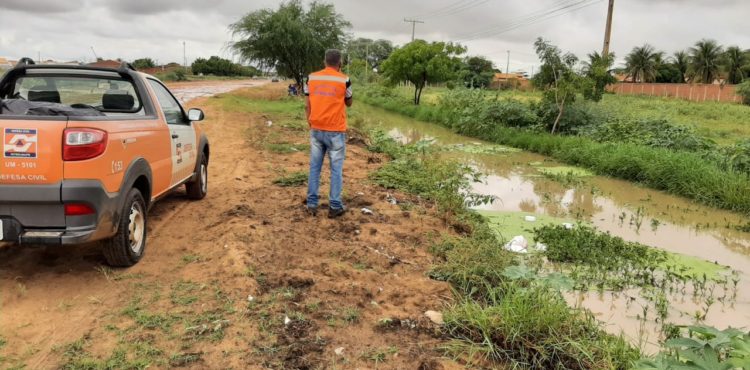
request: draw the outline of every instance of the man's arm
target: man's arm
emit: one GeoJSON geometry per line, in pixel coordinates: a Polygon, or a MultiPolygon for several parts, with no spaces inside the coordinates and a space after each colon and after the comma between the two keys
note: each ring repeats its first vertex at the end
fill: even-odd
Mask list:
{"type": "Polygon", "coordinates": [[[347,107],[351,107],[353,102],[353,94],[351,86],[351,81],[347,80],[346,84],[345,103],[347,107]]]}
{"type": "Polygon", "coordinates": [[[304,82],[303,83],[303,92],[305,96],[305,108],[306,118],[308,122],[308,124],[311,128],[310,118],[311,112],[311,107],[309,95],[309,89],[308,82],[306,81],[304,82]]]}

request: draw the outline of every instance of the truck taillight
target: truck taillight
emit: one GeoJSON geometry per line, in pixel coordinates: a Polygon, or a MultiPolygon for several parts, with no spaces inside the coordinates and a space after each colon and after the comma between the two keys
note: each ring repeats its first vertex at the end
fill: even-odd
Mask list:
{"type": "Polygon", "coordinates": [[[86,128],[72,128],[64,130],[63,145],[63,161],[79,161],[94,158],[104,153],[107,146],[107,133],[101,130],[86,128]]]}
{"type": "Polygon", "coordinates": [[[79,216],[95,214],[95,210],[90,206],[86,204],[80,203],[68,203],[70,204],[65,204],[64,209],[66,216],[79,216]]]}

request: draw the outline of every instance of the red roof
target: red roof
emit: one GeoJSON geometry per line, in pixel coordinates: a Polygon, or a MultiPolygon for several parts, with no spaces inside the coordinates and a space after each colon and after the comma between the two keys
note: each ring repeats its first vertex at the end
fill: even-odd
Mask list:
{"type": "Polygon", "coordinates": [[[103,61],[98,61],[93,63],[89,63],[88,66],[104,68],[119,68],[123,62],[119,62],[114,60],[101,60],[103,61]]]}

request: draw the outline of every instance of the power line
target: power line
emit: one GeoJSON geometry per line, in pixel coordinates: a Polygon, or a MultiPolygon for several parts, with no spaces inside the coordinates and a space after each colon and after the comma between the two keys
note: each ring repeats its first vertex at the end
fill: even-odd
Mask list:
{"type": "Polygon", "coordinates": [[[561,15],[568,14],[577,10],[590,6],[604,0],[566,0],[558,3],[558,6],[548,10],[538,11],[513,19],[506,21],[507,23],[484,30],[465,35],[457,39],[457,41],[470,41],[500,34],[522,27],[533,24],[556,17],[561,15]]]}
{"type": "Polygon", "coordinates": [[[484,4],[491,0],[477,0],[473,2],[466,4],[462,6],[432,15],[425,17],[421,18],[437,18],[449,16],[461,13],[465,11],[469,10],[484,4]]]}
{"type": "Polygon", "coordinates": [[[461,0],[456,2],[455,2],[437,9],[433,11],[414,16],[413,18],[422,18],[431,17],[439,13],[450,10],[454,8],[464,6],[473,2],[479,1],[477,0],[461,0]]]}

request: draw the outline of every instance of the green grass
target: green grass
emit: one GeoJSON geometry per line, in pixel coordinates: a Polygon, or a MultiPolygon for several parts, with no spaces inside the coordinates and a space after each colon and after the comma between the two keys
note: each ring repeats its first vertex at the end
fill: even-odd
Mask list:
{"type": "Polygon", "coordinates": [[[280,143],[271,143],[266,145],[267,150],[271,151],[272,153],[281,154],[287,154],[301,152],[307,152],[310,148],[310,144],[295,144],[284,142],[280,143]]]}
{"type": "Polygon", "coordinates": [[[308,173],[303,171],[299,172],[296,172],[279,177],[273,180],[273,184],[283,187],[295,187],[304,185],[308,179],[308,173]]]}

